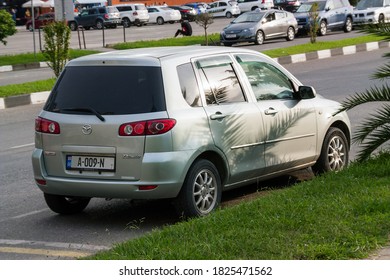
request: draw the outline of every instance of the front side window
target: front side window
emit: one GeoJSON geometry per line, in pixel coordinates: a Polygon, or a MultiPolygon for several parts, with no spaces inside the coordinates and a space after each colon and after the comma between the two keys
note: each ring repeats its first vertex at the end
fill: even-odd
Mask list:
{"type": "Polygon", "coordinates": [[[288,77],[274,66],[265,62],[261,61],[257,58],[253,56],[249,55],[237,55],[236,57],[238,61],[245,73],[250,83],[252,89],[257,101],[267,100],[282,99],[293,99],[294,91],[293,85],[288,77]]]}
{"type": "Polygon", "coordinates": [[[232,62],[229,57],[216,57],[199,60],[197,61],[197,65],[202,82],[207,105],[213,105],[226,103],[245,102],[246,100],[232,64],[232,62]]]}

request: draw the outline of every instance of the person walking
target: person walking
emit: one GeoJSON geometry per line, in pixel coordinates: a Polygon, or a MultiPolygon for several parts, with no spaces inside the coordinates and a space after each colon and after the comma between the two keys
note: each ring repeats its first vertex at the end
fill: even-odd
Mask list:
{"type": "Polygon", "coordinates": [[[176,37],[180,34],[184,36],[191,36],[192,34],[192,28],[190,24],[187,20],[181,20],[181,29],[178,29],[175,34],[174,37],[176,37]]]}

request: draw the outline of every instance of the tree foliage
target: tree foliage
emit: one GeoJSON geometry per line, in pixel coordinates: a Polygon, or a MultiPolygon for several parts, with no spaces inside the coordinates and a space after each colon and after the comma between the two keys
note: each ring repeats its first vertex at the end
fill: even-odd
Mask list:
{"type": "MultiPolygon", "coordinates": [[[[382,86],[374,86],[360,93],[356,93],[342,102],[340,111],[350,110],[360,105],[373,102],[377,102],[382,105],[373,113],[368,116],[357,128],[353,140],[356,143],[360,145],[361,149],[358,153],[357,159],[361,161],[368,158],[379,148],[387,144],[390,140],[390,89],[389,85],[386,81],[390,76],[390,63],[386,62],[384,66],[380,67],[372,76],[375,79],[379,79],[385,82],[382,86]]],[[[369,25],[360,30],[365,33],[379,35],[385,37],[384,41],[390,41],[390,25],[386,23],[387,24],[369,25]]],[[[390,53],[384,55],[385,58],[390,58],[390,53]]]]}
{"type": "Polygon", "coordinates": [[[60,77],[59,76],[69,58],[69,54],[70,36],[71,31],[65,22],[58,21],[45,26],[43,30],[44,34],[44,45],[45,51],[42,53],[48,62],[48,66],[53,70],[56,77],[60,77]]]}
{"type": "Polygon", "coordinates": [[[200,13],[202,14],[198,14],[195,19],[195,22],[204,29],[205,39],[205,44],[208,45],[208,39],[207,28],[214,22],[213,15],[210,13],[200,13]]]}
{"type": "Polygon", "coordinates": [[[7,41],[5,39],[9,36],[10,36],[14,35],[17,31],[15,26],[15,22],[12,18],[11,14],[4,10],[0,10],[0,42],[4,45],[8,44],[7,43],[7,41]]]}
{"type": "Polygon", "coordinates": [[[319,28],[319,6],[317,2],[314,2],[309,13],[310,28],[309,29],[310,42],[313,44],[316,43],[317,39],[317,36],[319,28]]]}

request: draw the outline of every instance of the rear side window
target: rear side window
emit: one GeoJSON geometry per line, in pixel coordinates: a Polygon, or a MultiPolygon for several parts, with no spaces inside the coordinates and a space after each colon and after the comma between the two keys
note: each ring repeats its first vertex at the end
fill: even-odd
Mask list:
{"type": "Polygon", "coordinates": [[[87,109],[92,109],[103,115],[137,114],[164,111],[166,110],[161,71],[160,67],[124,66],[73,66],[65,69],[52,92],[48,101],[45,106],[45,110],[53,112],[64,113],[82,113],[89,114],[87,109]]]}
{"type": "Polygon", "coordinates": [[[192,107],[197,107],[201,106],[201,104],[199,90],[194,71],[191,64],[187,63],[179,66],[177,68],[182,94],[188,104],[192,107]]]}

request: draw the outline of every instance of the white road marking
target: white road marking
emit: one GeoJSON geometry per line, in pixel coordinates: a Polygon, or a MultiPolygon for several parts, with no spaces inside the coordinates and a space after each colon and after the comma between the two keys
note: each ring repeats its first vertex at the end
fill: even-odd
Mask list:
{"type": "Polygon", "coordinates": [[[33,146],[34,144],[35,143],[30,143],[28,144],[20,145],[11,147],[10,149],[16,149],[26,147],[33,146]]]}

